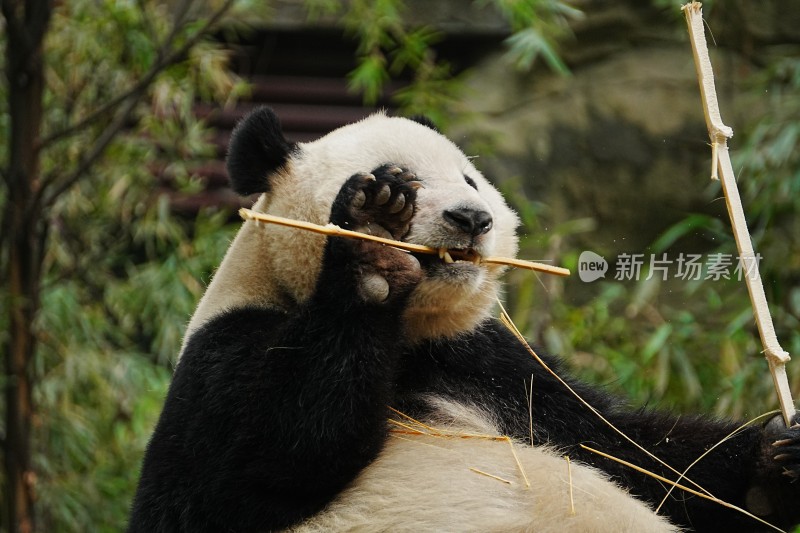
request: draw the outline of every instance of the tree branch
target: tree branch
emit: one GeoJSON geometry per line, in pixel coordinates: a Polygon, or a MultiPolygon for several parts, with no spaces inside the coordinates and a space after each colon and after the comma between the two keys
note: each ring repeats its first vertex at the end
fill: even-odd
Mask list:
{"type": "Polygon", "coordinates": [[[174,8],[175,14],[172,27],[170,32],[159,49],[159,57],[162,57],[163,51],[168,49],[172,44],[180,29],[184,23],[193,0],[181,0],[180,4],[174,8]]]}

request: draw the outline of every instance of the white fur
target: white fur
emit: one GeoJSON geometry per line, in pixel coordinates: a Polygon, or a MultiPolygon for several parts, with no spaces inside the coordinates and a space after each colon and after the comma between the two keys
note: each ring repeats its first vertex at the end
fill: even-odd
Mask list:
{"type": "MultiPolygon", "coordinates": [[[[356,479],[354,483],[322,512],[293,529],[293,533],[319,533],[332,531],[391,532],[436,532],[440,531],[489,532],[664,532],[677,530],[663,518],[654,514],[647,505],[634,499],[624,490],[606,479],[604,474],[584,465],[573,462],[569,471],[566,459],[553,450],[541,447],[533,448],[515,443],[515,450],[531,485],[527,489],[508,442],[474,438],[450,438],[393,433],[380,457],[356,479]],[[511,484],[480,474],[472,468],[503,478],[511,484]]],[[[498,435],[496,430],[482,414],[457,405],[447,407],[449,417],[456,420],[447,427],[448,431],[466,434],[498,435]]]]}

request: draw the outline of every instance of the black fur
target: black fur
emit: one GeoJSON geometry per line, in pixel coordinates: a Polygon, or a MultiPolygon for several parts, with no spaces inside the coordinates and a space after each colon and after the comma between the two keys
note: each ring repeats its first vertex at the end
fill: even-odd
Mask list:
{"type": "Polygon", "coordinates": [[[408,118],[433,130],[437,132],[437,133],[441,133],[439,129],[433,121],[429,117],[422,115],[415,115],[408,118]]]}
{"type": "Polygon", "coordinates": [[[260,107],[253,112],[238,124],[232,134],[226,164],[232,187],[238,194],[245,196],[256,193],[267,192],[270,187],[268,176],[286,163],[292,152],[297,149],[297,145],[286,140],[283,134],[279,119],[269,107],[260,107]]]}

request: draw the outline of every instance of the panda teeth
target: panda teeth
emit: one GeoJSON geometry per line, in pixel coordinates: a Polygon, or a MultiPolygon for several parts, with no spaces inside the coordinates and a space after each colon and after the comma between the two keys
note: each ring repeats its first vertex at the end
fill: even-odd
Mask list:
{"type": "Polygon", "coordinates": [[[452,251],[445,248],[438,248],[438,258],[447,264],[460,263],[470,263],[474,265],[482,265],[482,259],[481,255],[472,249],[466,250],[457,249],[452,251]],[[455,254],[458,259],[454,259],[453,254],[455,254]]]}
{"type": "Polygon", "coordinates": [[[440,248],[439,247],[438,252],[439,259],[443,260],[445,263],[450,264],[454,263],[455,261],[452,257],[448,250],[445,248],[440,248]]]}

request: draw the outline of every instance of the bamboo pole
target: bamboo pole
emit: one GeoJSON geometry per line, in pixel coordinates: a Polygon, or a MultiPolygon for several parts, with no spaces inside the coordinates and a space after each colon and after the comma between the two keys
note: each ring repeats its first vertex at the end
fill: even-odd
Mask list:
{"type": "Polygon", "coordinates": [[[733,130],[722,122],[714,81],[713,73],[705,37],[701,2],[692,2],[681,6],[687,21],[707,126],[712,146],[712,179],[720,179],[741,261],[752,261],[751,265],[741,265],[753,308],[756,322],[765,354],[777,393],[784,420],[789,425],[796,412],[788,382],[785,365],[791,358],[779,345],[758,268],[758,257],[754,252],[728,150],[727,139],[733,136],[733,130]]]}
{"type": "MultiPolygon", "coordinates": [[[[393,247],[412,252],[437,255],[443,252],[438,249],[426,246],[403,242],[344,229],[332,224],[324,226],[308,222],[295,220],[257,212],[246,208],[240,208],[239,213],[241,218],[305,230],[329,236],[347,237],[376,242],[388,245],[393,247]]],[[[570,276],[570,271],[565,268],[512,258],[496,257],[464,257],[465,260],[476,260],[480,263],[488,263],[509,266],[562,276],[570,276]]],[[[447,252],[458,258],[459,254],[455,251],[447,252]]]]}

